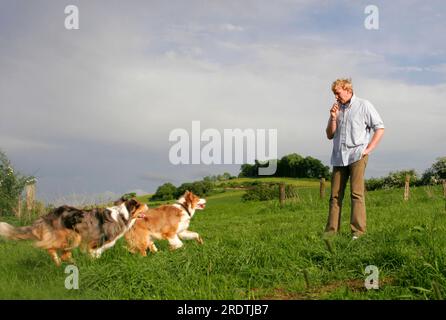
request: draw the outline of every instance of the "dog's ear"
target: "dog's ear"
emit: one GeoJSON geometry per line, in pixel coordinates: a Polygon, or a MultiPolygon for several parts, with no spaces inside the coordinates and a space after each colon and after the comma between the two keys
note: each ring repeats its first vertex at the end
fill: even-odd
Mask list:
{"type": "Polygon", "coordinates": [[[186,201],[190,203],[192,203],[194,198],[194,193],[190,191],[189,190],[185,196],[186,201]]]}
{"type": "Polygon", "coordinates": [[[183,194],[182,197],[184,197],[186,199],[189,192],[187,189],[183,194]]]}
{"type": "Polygon", "coordinates": [[[120,205],[125,202],[126,202],[126,198],[125,200],[123,196],[122,197],[115,201],[114,200],[114,205],[120,205]]]}
{"type": "Polygon", "coordinates": [[[130,212],[132,212],[138,208],[141,204],[135,199],[129,199],[125,201],[127,209],[130,212]]]}

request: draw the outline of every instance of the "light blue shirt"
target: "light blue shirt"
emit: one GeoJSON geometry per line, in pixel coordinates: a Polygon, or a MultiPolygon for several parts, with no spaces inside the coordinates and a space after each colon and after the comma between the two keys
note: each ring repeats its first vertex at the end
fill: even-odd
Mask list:
{"type": "Polygon", "coordinates": [[[376,129],[384,128],[384,124],[380,116],[372,104],[367,100],[359,98],[353,95],[348,105],[340,105],[337,118],[337,127],[333,139],[333,149],[330,163],[334,166],[347,166],[361,159],[362,154],[371,140],[371,130],[375,131],[376,129]]]}

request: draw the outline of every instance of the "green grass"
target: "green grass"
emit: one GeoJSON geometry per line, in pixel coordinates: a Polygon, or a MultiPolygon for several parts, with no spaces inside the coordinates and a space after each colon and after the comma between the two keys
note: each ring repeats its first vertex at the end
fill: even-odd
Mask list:
{"type": "Polygon", "coordinates": [[[79,271],[79,290],[67,290],[64,286],[65,279],[64,266],[56,268],[45,252],[34,248],[29,242],[0,241],[0,298],[7,299],[272,299],[434,299],[439,298],[433,289],[433,283],[437,283],[441,297],[446,297],[446,219],[445,202],[440,188],[412,188],[410,201],[403,201],[402,189],[368,192],[367,197],[368,234],[364,237],[352,242],[349,229],[350,203],[348,196],[345,200],[341,233],[330,240],[333,252],[329,251],[322,237],[328,210],[328,197],[320,201],[318,181],[306,181],[300,185],[299,199],[289,200],[282,209],[277,201],[263,202],[241,202],[242,191],[229,191],[209,197],[206,210],[197,212],[189,229],[199,232],[205,241],[201,246],[192,241],[185,241],[184,247],[176,251],[169,251],[166,241],[156,242],[160,252],[143,257],[132,255],[124,248],[125,242],[121,239],[115,247],[105,252],[101,259],[93,260],[79,251],[73,252],[79,271]],[[367,291],[364,287],[366,265],[376,265],[380,272],[380,289],[367,291]],[[304,272],[308,274],[309,288],[304,280],[304,272]]]}

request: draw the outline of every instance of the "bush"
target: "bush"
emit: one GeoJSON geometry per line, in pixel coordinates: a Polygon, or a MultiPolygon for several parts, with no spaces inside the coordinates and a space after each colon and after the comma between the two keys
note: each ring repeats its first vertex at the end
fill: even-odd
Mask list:
{"type": "MultiPolygon", "coordinates": [[[[164,201],[177,199],[183,195],[186,191],[190,191],[197,195],[201,197],[210,195],[214,189],[215,183],[213,182],[215,179],[211,177],[205,177],[205,179],[201,181],[190,182],[181,184],[178,188],[170,183],[166,183],[160,186],[155,193],[150,199],[152,201],[164,201]]],[[[219,193],[224,192],[224,190],[217,190],[213,193],[219,193]]]]}
{"type": "Polygon", "coordinates": [[[227,183],[223,183],[219,185],[220,187],[225,188],[235,188],[240,186],[240,183],[234,182],[225,182],[227,183]]]}
{"type": "Polygon", "coordinates": [[[175,197],[177,189],[173,184],[169,183],[165,183],[157,188],[156,193],[152,196],[150,200],[158,201],[162,201],[175,199],[175,197]]]}
{"type": "MultiPolygon", "coordinates": [[[[309,156],[304,158],[300,155],[294,153],[282,157],[281,159],[276,159],[277,163],[277,170],[273,176],[278,177],[286,177],[309,178],[330,178],[330,169],[328,166],[324,166],[320,160],[309,156]]],[[[262,164],[258,161],[256,159],[254,164],[243,164],[240,169],[239,177],[257,177],[259,168],[268,166],[266,164],[262,164]]]]}
{"type": "Polygon", "coordinates": [[[225,172],[221,175],[204,176],[203,181],[212,182],[220,181],[224,181],[234,179],[237,177],[231,175],[230,173],[226,172],[225,172]]]}
{"type": "Polygon", "coordinates": [[[384,178],[370,178],[372,179],[367,179],[365,182],[365,186],[367,191],[372,191],[376,190],[383,189],[384,183],[384,178]]]}
{"type": "Polygon", "coordinates": [[[415,170],[411,169],[412,170],[404,170],[392,172],[389,173],[388,176],[381,178],[376,178],[366,179],[365,184],[366,190],[371,191],[381,189],[385,189],[400,188],[405,186],[406,176],[409,175],[410,177],[410,186],[421,185],[421,180],[419,179],[415,170]]]}
{"type": "Polygon", "coordinates": [[[131,193],[126,193],[121,196],[121,198],[126,200],[131,199],[135,197],[136,197],[136,193],[134,192],[129,192],[131,193]]]}
{"type": "Polygon", "coordinates": [[[446,179],[446,157],[441,157],[437,159],[437,160],[430,168],[426,170],[422,176],[421,180],[423,185],[434,184],[440,184],[442,179],[446,179]]]}
{"type": "Polygon", "coordinates": [[[439,157],[435,163],[433,163],[431,167],[424,172],[421,178],[419,178],[414,170],[405,170],[393,172],[390,172],[388,176],[381,178],[376,178],[368,179],[365,183],[366,189],[370,191],[379,189],[383,189],[400,188],[405,186],[406,175],[410,175],[410,185],[414,186],[425,185],[437,184],[441,183],[442,179],[446,179],[446,157],[439,157]]]}
{"type": "Polygon", "coordinates": [[[21,194],[27,184],[35,182],[35,178],[30,176],[24,176],[14,170],[10,162],[7,157],[4,153],[0,151],[0,215],[12,215],[15,207],[16,209],[18,202],[18,198],[21,194]]]}
{"type": "MultiPolygon", "coordinates": [[[[280,190],[279,185],[275,184],[274,185],[270,184],[258,184],[258,185],[248,190],[242,197],[242,201],[265,201],[279,199],[280,190]]],[[[298,187],[290,185],[285,185],[285,198],[293,198],[298,196],[298,187]]]]}
{"type": "Polygon", "coordinates": [[[196,182],[188,183],[184,183],[176,189],[175,196],[175,198],[179,198],[182,195],[187,191],[190,191],[197,195],[201,197],[209,195],[213,189],[214,185],[212,182],[208,181],[194,181],[196,182]]]}
{"type": "Polygon", "coordinates": [[[386,189],[405,187],[406,176],[409,175],[410,177],[410,185],[414,185],[418,184],[418,180],[419,180],[416,172],[412,169],[413,170],[405,170],[393,172],[390,172],[388,176],[384,178],[383,183],[383,188],[386,189]]]}

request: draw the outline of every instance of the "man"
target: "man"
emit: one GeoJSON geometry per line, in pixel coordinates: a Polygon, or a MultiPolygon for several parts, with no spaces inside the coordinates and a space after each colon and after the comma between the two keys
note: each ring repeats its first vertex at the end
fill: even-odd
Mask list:
{"type": "Polygon", "coordinates": [[[339,231],[340,227],[342,203],[347,182],[350,177],[351,199],[351,214],[350,223],[353,239],[357,239],[366,232],[366,212],[364,194],[364,176],[369,154],[376,148],[384,133],[384,125],[380,116],[374,107],[369,101],[356,97],[353,91],[351,79],[338,79],[332,83],[332,90],[335,96],[336,101],[331,108],[326,133],[328,139],[333,140],[333,149],[331,157],[331,163],[333,167],[331,186],[331,195],[329,205],[329,215],[325,231],[327,235],[335,234],[339,231]],[[374,136],[370,139],[372,129],[374,136]]]}

